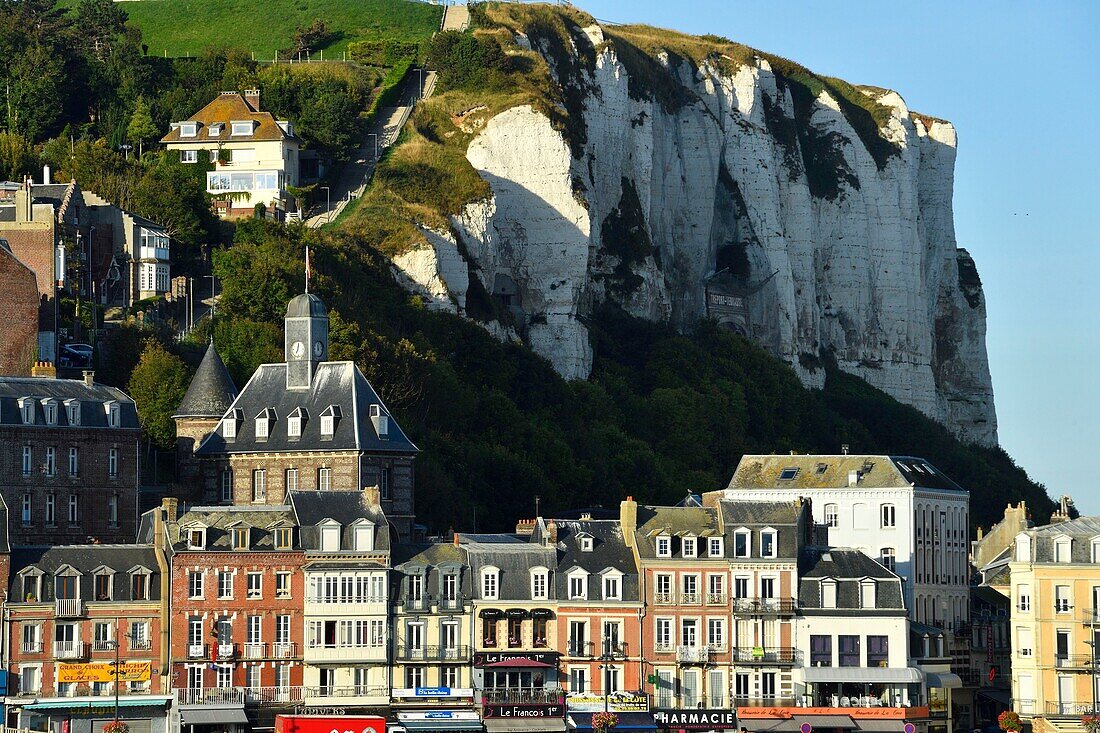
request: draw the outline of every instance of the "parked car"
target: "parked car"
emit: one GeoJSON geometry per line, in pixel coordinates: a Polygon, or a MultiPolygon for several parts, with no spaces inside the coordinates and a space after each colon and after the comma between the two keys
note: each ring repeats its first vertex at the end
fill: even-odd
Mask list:
{"type": "Polygon", "coordinates": [[[82,368],[91,366],[92,362],[92,354],[91,347],[85,344],[69,344],[61,347],[59,355],[59,366],[71,368],[82,368]]]}

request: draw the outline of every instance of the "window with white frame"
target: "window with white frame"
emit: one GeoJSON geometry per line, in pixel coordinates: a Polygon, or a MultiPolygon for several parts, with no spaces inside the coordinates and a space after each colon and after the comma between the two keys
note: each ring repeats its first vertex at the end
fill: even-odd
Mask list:
{"type": "Polygon", "coordinates": [[[876,582],[873,580],[865,580],[860,582],[860,607],[866,609],[874,609],[876,606],[876,582]]]}
{"type": "Polygon", "coordinates": [[[895,549],[891,547],[887,547],[885,548],[881,548],[879,561],[886,569],[892,572],[896,572],[896,558],[895,549]]]}
{"type": "Polygon", "coordinates": [[[533,600],[546,600],[548,596],[548,570],[540,567],[531,569],[531,592],[533,600]]]}
{"type": "Polygon", "coordinates": [[[42,400],[42,404],[44,419],[46,425],[56,425],[57,421],[57,406],[55,400],[51,399],[42,400]]]}
{"type": "Polygon", "coordinates": [[[233,595],[233,582],[234,574],[230,571],[220,571],[217,573],[218,599],[232,599],[233,595]]]}
{"type": "Polygon", "coordinates": [[[75,477],[79,475],[79,449],[75,446],[71,446],[68,451],[68,473],[70,477],[75,477]]]}
{"type": "Polygon", "coordinates": [[[332,469],[329,467],[318,468],[318,480],[317,482],[319,491],[330,491],[332,488],[332,469]]]}
{"type": "Polygon", "coordinates": [[[31,506],[32,497],[30,493],[23,493],[21,499],[21,523],[24,525],[30,525],[32,521],[31,506]]]}
{"type": "Polygon", "coordinates": [[[1022,612],[1030,612],[1031,588],[1030,584],[1022,584],[1017,586],[1017,609],[1022,612]]]}
{"type": "Polygon", "coordinates": [[[179,131],[180,137],[193,137],[197,136],[198,130],[198,123],[191,121],[189,122],[181,122],[179,126],[179,131]]]}
{"type": "Polygon", "coordinates": [[[192,527],[185,530],[187,541],[187,546],[189,550],[201,550],[205,548],[205,528],[201,527],[192,527]]]}
{"type": "Polygon", "coordinates": [[[654,590],[656,603],[672,603],[672,574],[662,573],[655,574],[654,590]]]}
{"type": "Polygon", "coordinates": [[[823,608],[836,608],[837,604],[837,585],[836,580],[828,579],[821,582],[821,594],[823,608]]]}
{"type": "Polygon", "coordinates": [[[262,597],[262,581],[263,577],[262,572],[254,571],[249,571],[246,576],[247,580],[246,598],[251,599],[258,599],[262,597]]]}
{"type": "Polygon", "coordinates": [[[1091,562],[1095,564],[1100,562],[1100,538],[1094,538],[1091,542],[1091,553],[1090,551],[1091,562]]]}
{"type": "Polygon", "coordinates": [[[617,573],[608,573],[603,576],[603,600],[621,600],[622,596],[622,576],[617,573]]]}
{"type": "Polygon", "coordinates": [[[766,558],[775,558],[777,555],[777,532],[773,529],[766,529],[761,531],[760,536],[760,556],[766,558]]]}
{"type": "Polygon", "coordinates": [[[735,531],[734,536],[734,556],[738,558],[745,558],[750,557],[751,551],[751,533],[749,529],[742,528],[735,531]]]}
{"type": "Polygon", "coordinates": [[[180,162],[188,164],[197,163],[198,159],[198,150],[180,150],[180,162]]]}
{"type": "Polygon", "coordinates": [[[656,539],[656,553],[657,557],[671,557],[672,553],[671,546],[671,537],[667,535],[658,535],[656,539]]]}
{"type": "Polygon", "coordinates": [[[571,599],[587,599],[588,573],[578,572],[568,575],[568,597],[571,599]]]}
{"type": "Polygon", "coordinates": [[[47,446],[45,450],[45,474],[48,476],[52,476],[56,475],[56,448],[52,446],[47,446]]]}
{"type": "Polygon", "coordinates": [[[231,124],[231,136],[248,136],[253,134],[254,121],[233,121],[231,124]]]}
{"type": "Polygon", "coordinates": [[[481,570],[481,598],[493,600],[498,599],[499,585],[498,587],[499,575],[499,569],[490,566],[481,570]]]}
{"type": "Polygon", "coordinates": [[[658,651],[670,649],[672,645],[672,619],[668,618],[657,618],[655,621],[655,643],[658,651]]]}
{"type": "Polygon", "coordinates": [[[354,527],[353,534],[356,552],[370,552],[374,550],[374,525],[367,522],[362,522],[354,527]]]}
{"type": "Polygon", "coordinates": [[[724,557],[724,545],[723,538],[719,537],[713,537],[708,539],[708,556],[713,558],[716,557],[724,557]]]}
{"type": "Polygon", "coordinates": [[[74,399],[65,400],[68,423],[70,427],[76,427],[80,425],[80,404],[78,400],[74,399]]]}
{"type": "Polygon", "coordinates": [[[76,494],[71,494],[68,499],[68,524],[73,525],[78,524],[80,520],[79,501],[79,496],[76,494]]]}
{"type": "Polygon", "coordinates": [[[707,644],[713,650],[720,650],[725,648],[726,642],[726,621],[722,618],[709,618],[707,621],[707,644]]]}
{"type": "Polygon", "coordinates": [[[697,539],[692,536],[686,536],[681,539],[681,553],[683,558],[693,558],[697,556],[697,539]]]}
{"type": "Polygon", "coordinates": [[[201,599],[204,595],[204,573],[200,570],[193,570],[188,572],[188,591],[189,599],[201,599]]]}
{"type": "Polygon", "coordinates": [[[250,549],[250,531],[248,527],[242,527],[238,526],[233,528],[231,533],[232,537],[233,550],[246,550],[250,549]]]}
{"type": "Polygon", "coordinates": [[[24,425],[30,425],[35,423],[35,404],[33,399],[29,397],[24,397],[19,400],[22,421],[24,425]]]}
{"type": "Polygon", "coordinates": [[[592,552],[594,548],[594,537],[587,535],[582,535],[580,538],[580,550],[583,552],[592,552]]]}
{"type": "Polygon", "coordinates": [[[881,528],[892,528],[896,526],[896,508],[894,504],[881,504],[881,528]]]}
{"type": "Polygon", "coordinates": [[[1028,627],[1017,627],[1017,647],[1019,656],[1029,658],[1033,656],[1034,643],[1032,629],[1028,627]]]}
{"type": "Polygon", "coordinates": [[[231,469],[227,467],[222,470],[221,475],[221,500],[224,502],[229,502],[233,501],[233,473],[231,469]]]}
{"type": "Polygon", "coordinates": [[[289,492],[298,490],[299,484],[299,469],[295,468],[286,468],[284,474],[286,491],[289,492]]]}
{"type": "Polygon", "coordinates": [[[1057,585],[1055,588],[1055,613],[1070,613],[1072,606],[1071,586],[1065,585],[1057,585]]]}
{"type": "Polygon", "coordinates": [[[1055,539],[1054,544],[1054,562],[1065,563],[1071,562],[1072,554],[1072,539],[1068,537],[1060,537],[1055,539]]]}
{"type": "Polygon", "coordinates": [[[110,448],[108,455],[108,476],[111,478],[117,478],[119,474],[119,453],[117,448],[110,448]]]}
{"type": "Polygon", "coordinates": [[[275,597],[280,599],[291,598],[291,573],[287,571],[276,571],[275,576],[275,597]]]}
{"type": "Polygon", "coordinates": [[[340,525],[337,523],[327,523],[320,526],[320,549],[324,552],[335,552],[340,550],[340,525]]]}
{"type": "Polygon", "coordinates": [[[48,493],[45,498],[45,523],[47,527],[52,527],[56,526],[56,495],[52,493],[48,493]]]}
{"type": "Polygon", "coordinates": [[[824,505],[824,524],[828,527],[837,527],[839,524],[839,508],[837,504],[833,503],[829,503],[824,505]]]}
{"type": "Polygon", "coordinates": [[[1026,562],[1031,560],[1031,537],[1025,534],[1021,534],[1017,536],[1015,543],[1015,557],[1016,561],[1026,562]]]}
{"type": "Polygon", "coordinates": [[[252,470],[252,501],[258,503],[266,502],[266,470],[261,468],[252,470]]]}
{"type": "Polygon", "coordinates": [[[583,693],[587,691],[587,676],[588,670],[584,667],[571,667],[569,670],[569,692],[574,694],[579,693],[583,693]]]}
{"type": "Polygon", "coordinates": [[[33,466],[33,448],[29,445],[24,445],[22,448],[22,474],[25,478],[32,474],[33,466]]]}

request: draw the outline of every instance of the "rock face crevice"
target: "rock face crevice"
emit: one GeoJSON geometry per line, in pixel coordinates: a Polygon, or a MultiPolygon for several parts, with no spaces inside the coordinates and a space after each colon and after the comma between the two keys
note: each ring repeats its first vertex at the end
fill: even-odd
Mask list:
{"type": "Polygon", "coordinates": [[[973,259],[956,245],[951,207],[957,134],[949,123],[911,114],[898,94],[881,90],[872,93],[891,113],[871,151],[850,123],[843,104],[824,90],[813,98],[799,98],[764,58],[734,69],[661,57],[666,72],[685,91],[677,105],[641,95],[614,47],[595,26],[583,30],[593,45],[569,74],[585,73],[582,96],[584,140],[579,146],[531,106],[514,107],[494,116],[469,144],[467,159],[493,189],[490,199],[470,206],[451,222],[471,267],[455,267],[452,238],[428,237],[433,247],[447,252],[408,254],[396,266],[425,287],[434,304],[461,312],[469,277],[475,277],[512,315],[526,341],[566,378],[586,378],[593,362],[583,317],[602,301],[612,300],[637,316],[690,329],[707,315],[707,285],[719,271],[757,285],[744,291],[749,336],[790,364],[810,387],[824,384],[818,356],[827,352],[841,368],[941,422],[966,441],[996,444],[996,420],[985,346],[985,304],[973,259]]]}

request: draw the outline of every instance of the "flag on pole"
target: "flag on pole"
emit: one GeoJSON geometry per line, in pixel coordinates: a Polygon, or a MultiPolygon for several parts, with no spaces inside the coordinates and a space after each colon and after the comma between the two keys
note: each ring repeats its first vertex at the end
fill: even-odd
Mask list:
{"type": "Polygon", "coordinates": [[[311,273],[309,252],[309,248],[307,245],[306,249],[305,260],[305,292],[308,293],[309,291],[309,281],[311,273]]]}

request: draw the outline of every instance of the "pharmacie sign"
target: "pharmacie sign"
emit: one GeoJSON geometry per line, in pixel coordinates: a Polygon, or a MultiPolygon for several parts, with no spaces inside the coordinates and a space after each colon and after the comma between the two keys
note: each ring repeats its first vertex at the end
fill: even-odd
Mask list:
{"type": "Polygon", "coordinates": [[[669,728],[690,729],[702,730],[736,728],[736,717],[734,711],[718,709],[657,709],[653,711],[654,719],[658,726],[669,728]]]}

